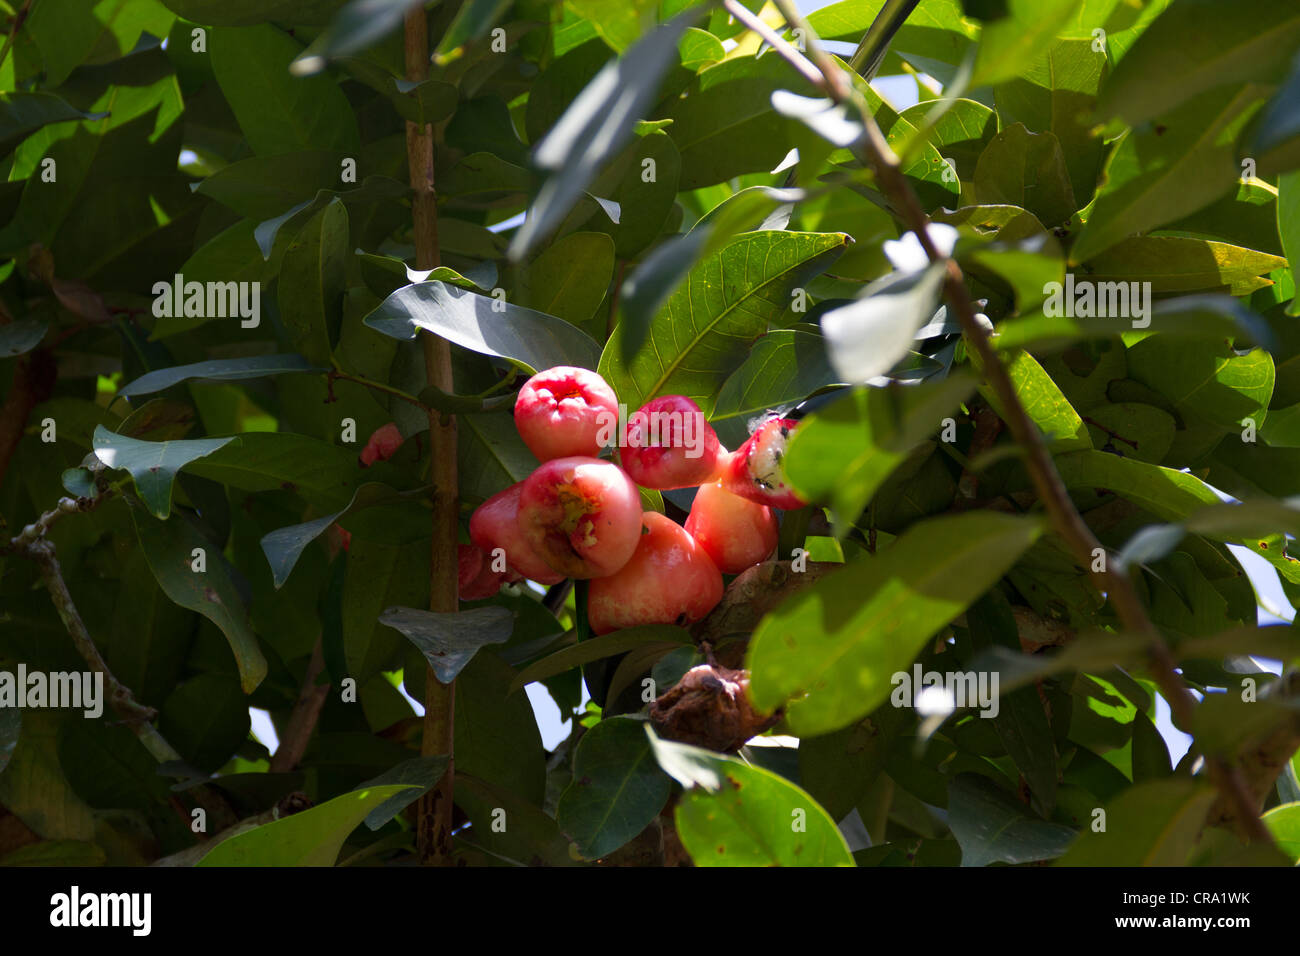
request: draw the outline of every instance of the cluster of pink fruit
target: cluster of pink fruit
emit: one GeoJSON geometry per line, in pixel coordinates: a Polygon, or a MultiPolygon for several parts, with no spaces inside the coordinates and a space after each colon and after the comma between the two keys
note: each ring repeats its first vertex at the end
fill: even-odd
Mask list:
{"type": "Polygon", "coordinates": [[[723,596],[723,573],[734,574],[768,558],[777,546],[778,524],[773,508],[792,509],[806,504],[782,482],[780,460],[794,420],[770,418],[734,454],[722,447],[697,404],[683,396],[661,396],[623,420],[614,391],[597,373],[581,368],[560,366],[537,373],[520,389],[513,412],[520,437],[542,463],[529,477],[486,500],[472,515],[468,529],[472,543],[459,548],[459,584],[462,600],[489,598],[505,583],[526,578],[546,586],[570,578],[590,580],[587,617],[596,635],[645,623],[689,624],[707,615],[723,596]],[[651,490],[699,487],[684,527],[655,511],[643,511],[638,486],[651,490]],[[617,463],[597,457],[605,447],[617,443],[617,463]]]}

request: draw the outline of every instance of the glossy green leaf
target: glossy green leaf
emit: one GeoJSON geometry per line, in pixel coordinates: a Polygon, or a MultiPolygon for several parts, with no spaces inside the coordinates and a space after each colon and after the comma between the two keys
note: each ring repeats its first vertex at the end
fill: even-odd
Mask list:
{"type": "Polygon", "coordinates": [[[744,361],[750,346],[793,304],[792,291],[830,266],[848,242],[846,235],[786,232],[755,232],[736,237],[715,254],[701,261],[672,295],[651,325],[647,347],[636,353],[630,362],[624,360],[620,328],[616,328],[601,356],[599,370],[629,408],[639,407],[650,399],[663,394],[681,394],[693,399],[708,415],[724,382],[744,361]]]}
{"type": "Polygon", "coordinates": [[[1064,866],[1185,866],[1193,845],[1202,828],[1206,814],[1215,797],[1215,790],[1202,783],[1188,780],[1172,779],[1141,784],[1124,791],[1105,805],[1105,830],[1100,832],[1086,827],[1057,863],[1064,866]]]}
{"type": "Polygon", "coordinates": [[[1300,803],[1288,803],[1273,808],[1262,815],[1261,819],[1272,835],[1279,848],[1291,861],[1300,863],[1300,803]]]}
{"type": "Polygon", "coordinates": [[[1034,133],[1017,123],[1005,128],[995,136],[981,154],[976,167],[974,190],[979,203],[1017,206],[1029,210],[1046,226],[1054,226],[1068,221],[1077,207],[1061,144],[1051,132],[1034,133]]]}
{"type": "Polygon", "coordinates": [[[329,362],[342,319],[342,301],[346,288],[346,263],[350,252],[348,212],[344,204],[335,198],[312,217],[290,243],[284,254],[278,285],[278,298],[280,317],[288,333],[291,344],[310,361],[323,365],[329,362]]]}
{"type": "Polygon", "coordinates": [[[586,333],[553,316],[484,296],[438,281],[414,283],[396,291],[365,319],[365,325],[395,338],[414,339],[421,328],[434,332],[463,347],[482,354],[509,359],[532,373],[558,365],[573,365],[594,369],[600,357],[600,348],[586,333]]]}
{"type": "Polygon", "coordinates": [[[234,656],[244,693],[253,693],[267,673],[267,662],[249,623],[247,608],[235,582],[233,568],[217,546],[198,532],[184,515],[178,514],[160,522],[133,509],[132,516],[139,544],[160,587],[174,603],[204,615],[223,632],[234,656]],[[198,571],[200,557],[204,570],[198,571]]]}
{"type": "Polygon", "coordinates": [[[764,710],[786,706],[786,722],[799,734],[827,733],[869,712],[890,696],[892,674],[904,670],[927,641],[997,580],[1010,567],[1041,532],[1036,521],[980,512],[925,520],[909,528],[889,548],[829,574],[767,615],[754,633],[747,656],[753,701],[764,710]]]}
{"type": "Polygon", "coordinates": [[[954,414],[962,401],[972,393],[976,383],[968,376],[956,375],[938,382],[927,382],[905,387],[860,388],[804,420],[792,436],[783,464],[785,477],[809,502],[830,502],[833,525],[840,534],[846,533],[878,488],[920,441],[942,429],[944,418],[954,414]]]}
{"type": "Polygon", "coordinates": [[[428,661],[440,682],[450,685],[481,647],[490,644],[501,644],[509,639],[514,627],[514,615],[505,607],[485,606],[451,613],[430,611],[404,607],[389,607],[379,618],[380,623],[399,631],[418,648],[428,661]]]}
{"type": "Polygon", "coordinates": [[[609,235],[601,232],[581,232],[568,235],[551,245],[533,260],[520,268],[519,304],[536,311],[561,318],[585,331],[595,339],[604,339],[605,329],[593,327],[593,319],[597,314],[614,274],[615,246],[609,235]]]}
{"type": "Polygon", "coordinates": [[[325,369],[313,366],[299,354],[288,354],[251,356],[246,358],[211,360],[166,368],[147,373],[118,389],[117,394],[124,398],[160,392],[182,382],[190,381],[201,384],[248,380],[282,374],[309,372],[324,372],[325,369]]]}
{"type": "Polygon", "coordinates": [[[44,338],[48,328],[48,322],[34,319],[24,319],[0,325],[0,358],[8,358],[22,355],[36,348],[44,338]]]}
{"type": "Polygon", "coordinates": [[[540,681],[582,665],[623,653],[648,644],[689,643],[689,636],[684,629],[668,625],[653,624],[619,630],[608,634],[596,636],[560,650],[539,660],[518,674],[510,688],[512,693],[535,681],[540,681]]]}
{"type": "Polygon", "coordinates": [[[508,250],[511,258],[517,261],[554,229],[599,173],[600,168],[627,143],[636,124],[653,102],[661,77],[676,57],[678,41],[697,16],[688,10],[642,38],[623,55],[607,64],[578,96],[535,149],[534,160],[537,166],[551,173],[528,212],[528,218],[515,235],[508,250]]]}
{"type": "Polygon", "coordinates": [[[1131,131],[1111,154],[1104,169],[1105,180],[1070,253],[1074,261],[1085,261],[1122,239],[1170,223],[1205,206],[1229,190],[1240,176],[1236,143],[1242,129],[1261,104],[1261,93],[1255,86],[1240,88],[1216,88],[1190,101],[1163,118],[1157,126],[1131,131]]]}
{"type": "Polygon", "coordinates": [[[343,91],[330,77],[293,77],[289,65],[303,50],[289,35],[267,24],[240,28],[224,27],[210,30],[208,41],[213,71],[254,153],[267,156],[297,151],[322,150],[358,156],[360,139],[356,120],[343,91]]]}
{"type": "Polygon", "coordinates": [[[198,866],[333,866],[343,844],[351,833],[370,813],[390,799],[410,789],[409,785],[399,784],[373,787],[344,794],[312,808],[235,835],[217,844],[199,861],[198,866]]]}
{"type": "Polygon", "coordinates": [[[108,468],[126,470],[131,474],[141,498],[155,517],[164,519],[170,514],[173,484],[178,472],[195,460],[212,454],[231,442],[232,438],[153,442],[142,441],[113,433],[101,425],[96,427],[93,440],[96,457],[108,468]]]}
{"type": "MultiPolygon", "coordinates": [[[[1049,439],[1049,445],[1057,451],[1091,447],[1091,439],[1083,420],[1038,361],[1027,352],[1020,352],[1008,363],[1007,372],[1015,388],[1017,396],[1032,420],[1049,439]]],[[[988,385],[981,387],[981,394],[997,409],[1001,403],[988,385]]],[[[973,358],[973,363],[979,368],[978,360],[973,358]]]]}
{"type": "Polygon", "coordinates": [[[829,815],[806,792],[774,773],[713,752],[658,738],[647,727],[655,757],[665,772],[687,788],[674,812],[678,835],[697,866],[853,866],[853,861],[842,835],[829,815]]]}
{"type": "Polygon", "coordinates": [[[378,830],[436,785],[444,775],[450,763],[447,755],[433,755],[414,758],[401,763],[355,788],[353,792],[399,786],[405,788],[395,793],[368,813],[364,822],[371,831],[378,830]]]}
{"type": "Polygon", "coordinates": [[[284,585],[297,562],[308,545],[344,515],[381,502],[399,500],[399,495],[387,486],[380,483],[368,483],[359,486],[348,504],[342,509],[309,521],[276,529],[265,534],[261,539],[261,547],[271,568],[273,583],[277,589],[284,585]]]}
{"type": "Polygon", "coordinates": [[[1156,117],[1211,88],[1269,76],[1283,66],[1300,44],[1300,10],[1282,0],[1251,0],[1227,5],[1211,0],[1176,0],[1142,33],[1105,83],[1097,110],[1102,117],[1118,115],[1131,125],[1156,117]]]}
{"type": "Polygon", "coordinates": [[[658,766],[646,734],[644,722],[627,717],[604,719],[581,738],[574,756],[573,780],[560,799],[556,815],[558,825],[576,844],[585,859],[598,859],[621,847],[648,826],[664,807],[671,789],[671,780],[658,766]]]}
{"type": "Polygon", "coordinates": [[[1065,24],[1077,5],[1077,0],[1007,0],[1005,7],[1009,15],[985,25],[980,38],[979,49],[971,82],[973,87],[997,83],[1015,76],[1023,62],[1030,60],[1047,44],[1065,24]]]}
{"type": "Polygon", "coordinates": [[[980,867],[996,862],[1016,864],[1055,859],[1065,851],[1076,834],[1071,828],[1036,817],[1017,799],[980,774],[966,773],[955,776],[949,784],[948,820],[953,833],[962,849],[961,866],[980,867]]]}

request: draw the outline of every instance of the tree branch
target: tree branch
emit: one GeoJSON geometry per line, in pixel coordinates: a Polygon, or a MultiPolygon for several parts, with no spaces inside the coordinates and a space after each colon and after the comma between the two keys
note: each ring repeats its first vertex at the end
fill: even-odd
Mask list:
{"type": "MultiPolygon", "coordinates": [[[[457,542],[458,533],[457,432],[455,418],[432,410],[429,415],[431,452],[432,515],[430,587],[430,610],[453,613],[458,609],[457,542]]],[[[420,800],[418,808],[418,856],[423,865],[451,865],[454,764],[454,685],[441,685],[431,666],[426,668],[425,716],[423,724],[422,755],[446,754],[449,758],[447,769],[439,783],[420,800]]],[[[417,269],[430,270],[440,265],[434,169],[434,135],[432,125],[407,121],[406,129],[409,177],[413,193],[412,203],[417,269]]],[[[406,80],[417,83],[428,80],[430,58],[427,17],[423,5],[414,6],[405,16],[404,33],[406,80]]],[[[454,393],[449,342],[426,331],[422,339],[428,385],[454,393]]]]}
{"type": "Polygon", "coordinates": [[[294,705],[284,734],[275,753],[270,760],[269,773],[287,773],[293,770],[303,758],[324,706],[330,689],[329,682],[318,685],[317,681],[324,668],[322,639],[317,637],[307,668],[299,696],[294,705]]]}
{"type": "MultiPolygon", "coordinates": [[[[790,24],[803,30],[810,57],[823,75],[822,88],[837,102],[856,110],[865,131],[855,150],[874,171],[882,192],[890,199],[901,222],[916,235],[930,262],[945,266],[944,296],[959,320],[967,346],[977,358],[982,371],[999,400],[1004,420],[1019,446],[1025,451],[1030,478],[1055,530],[1066,543],[1080,566],[1088,569],[1098,590],[1109,599],[1124,627],[1149,641],[1149,662],[1154,679],[1170,706],[1175,724],[1190,732],[1196,700],[1178,674],[1170,649],[1148,615],[1129,576],[1106,565],[1096,572],[1093,555],[1102,547],[1074,505],[1050,455],[1045,440],[1016,393],[1015,387],[980,322],[958,264],[937,251],[928,233],[930,221],[862,96],[847,83],[844,73],[820,45],[809,25],[790,0],[775,0],[790,24]]],[[[1224,759],[1207,760],[1208,775],[1255,841],[1271,843],[1273,839],[1250,804],[1241,772],[1224,759]]]]}

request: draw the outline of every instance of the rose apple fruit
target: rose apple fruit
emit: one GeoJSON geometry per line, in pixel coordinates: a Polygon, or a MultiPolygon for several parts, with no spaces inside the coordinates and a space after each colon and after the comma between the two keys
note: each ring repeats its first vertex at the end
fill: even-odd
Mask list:
{"type": "Polygon", "coordinates": [[[585,579],[598,578],[615,573],[629,560],[639,541],[641,526],[641,504],[637,487],[620,467],[610,462],[586,456],[572,456],[544,462],[522,483],[518,511],[518,529],[524,541],[555,571],[564,576],[585,579]]]}
{"type": "Polygon", "coordinates": [[[697,492],[684,528],[707,553],[723,574],[736,574],[768,558],[777,546],[779,529],[776,516],[770,507],[728,492],[723,487],[721,482],[712,482],[701,486],[697,492]]]}
{"type": "Polygon", "coordinates": [[[629,417],[619,453],[620,462],[631,478],[642,487],[665,490],[698,486],[717,477],[725,451],[698,405],[686,396],[668,395],[651,400],[629,417]]]}
{"type": "Polygon", "coordinates": [[[519,482],[491,497],[476,509],[470,519],[469,532],[473,544],[484,553],[484,560],[490,569],[496,548],[503,550],[508,567],[524,577],[548,586],[563,580],[564,575],[556,573],[527,542],[520,533],[518,522],[519,505],[523,482],[519,482]]]}
{"type": "Polygon", "coordinates": [[[784,480],[783,461],[789,438],[798,424],[796,420],[784,418],[772,418],[762,424],[740,448],[732,454],[722,469],[722,485],[729,492],[757,503],[786,510],[799,509],[807,504],[784,480]]]}
{"type": "Polygon", "coordinates": [[[518,393],[514,409],[516,427],[523,441],[540,461],[575,456],[596,457],[605,443],[611,443],[616,436],[618,405],[615,393],[598,373],[578,367],[558,366],[540,372],[529,379],[518,393]]]}
{"type": "Polygon", "coordinates": [[[369,467],[377,461],[387,460],[393,456],[403,443],[404,439],[395,423],[388,423],[373,432],[359,456],[360,461],[363,467],[369,467]]]}
{"type": "Polygon", "coordinates": [[[657,512],[645,512],[642,517],[644,531],[632,557],[616,574],[591,581],[588,595],[588,618],[594,634],[603,634],[624,628],[648,624],[689,624],[706,616],[722,599],[723,585],[721,573],[703,548],[679,525],[657,512]]]}

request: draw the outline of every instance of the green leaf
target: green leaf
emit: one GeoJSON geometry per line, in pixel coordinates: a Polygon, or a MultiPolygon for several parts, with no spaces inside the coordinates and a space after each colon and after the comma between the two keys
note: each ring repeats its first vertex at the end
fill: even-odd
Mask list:
{"type": "MultiPolygon", "coordinates": [[[[1132,303],[1127,308],[1121,303],[1117,314],[1082,317],[1065,315],[1061,302],[1052,300],[1057,292],[1049,293],[1052,315],[1041,312],[999,324],[993,343],[998,349],[1009,350],[1033,345],[1037,347],[1058,346],[1085,339],[1107,338],[1138,328],[1145,332],[1165,335],[1210,338],[1243,338],[1266,344],[1273,339],[1268,326],[1238,300],[1226,295],[1194,295],[1152,302],[1149,316],[1140,318],[1132,303]]],[[[1129,297],[1128,286],[1118,288],[1121,302],[1129,297]]]]}
{"type": "Polygon", "coordinates": [[[824,339],[810,327],[772,330],[757,341],[742,364],[727,378],[718,395],[710,420],[715,429],[727,428],[741,442],[748,435],[747,420],[771,410],[798,402],[820,389],[838,382],[838,377],[831,368],[824,339]]]}
{"type": "Polygon", "coordinates": [[[575,841],[584,859],[593,860],[607,855],[630,841],[655,819],[666,803],[671,789],[671,780],[656,763],[643,721],[625,717],[604,719],[581,738],[573,759],[573,781],[561,796],[555,817],[562,831],[575,841]]]}
{"type": "Polygon", "coordinates": [[[306,547],[330,526],[345,515],[382,502],[402,500],[398,493],[382,483],[367,483],[359,486],[353,496],[344,508],[313,520],[273,530],[262,536],[260,544],[270,566],[274,588],[279,589],[286,583],[293,569],[306,547]]]}
{"type": "Polygon", "coordinates": [[[289,65],[303,50],[289,35],[269,25],[238,28],[217,28],[210,31],[208,41],[213,72],[253,152],[268,156],[299,151],[320,150],[358,157],[361,142],[356,120],[343,90],[328,76],[293,77],[289,65]]]}
{"type": "MultiPolygon", "coordinates": [[[[925,0],[912,11],[893,38],[891,48],[953,65],[959,64],[979,32],[978,26],[966,19],[959,0],[925,0]]],[[[842,0],[808,13],[808,23],[822,39],[856,43],[861,40],[885,5],[885,0],[842,0]]]]}
{"type": "Polygon", "coordinates": [[[710,751],[658,738],[646,727],[654,754],[663,770],[688,789],[676,807],[675,820],[679,837],[697,866],[854,866],[851,854],[833,820],[806,792],[774,773],[710,751]]]}
{"type": "Polygon", "coordinates": [[[1282,0],[1248,0],[1228,5],[1211,0],[1175,0],[1138,38],[1104,85],[1097,112],[1102,117],[1119,115],[1130,125],[1158,116],[1211,88],[1272,76],[1300,45],[1300,9],[1282,0]]]}
{"type": "Polygon", "coordinates": [[[1300,60],[1293,59],[1290,73],[1282,86],[1267,104],[1257,124],[1249,154],[1258,158],[1259,169],[1266,175],[1300,168],[1300,60]]]}
{"type": "Polygon", "coordinates": [[[46,321],[35,319],[24,319],[0,325],[0,358],[8,358],[22,355],[36,348],[44,338],[49,326],[46,321]]]}
{"type": "Polygon", "coordinates": [[[1219,242],[1187,238],[1144,236],[1123,240],[1087,261],[1082,271],[1094,282],[1123,281],[1149,282],[1152,293],[1223,291],[1235,296],[1245,295],[1271,284],[1270,280],[1260,277],[1285,266],[1287,259],[1219,242]]]}
{"type": "Polygon", "coordinates": [[[177,473],[194,460],[210,455],[231,442],[232,438],[156,442],[142,441],[113,433],[100,424],[94,431],[93,446],[96,456],[108,468],[126,470],[131,474],[141,498],[155,518],[165,518],[170,514],[173,483],[177,473]]]}
{"type": "Polygon", "coordinates": [[[633,134],[634,127],[653,102],[662,76],[676,58],[678,42],[699,11],[687,11],[645,36],[620,57],[607,63],[537,145],[533,159],[538,167],[551,173],[529,210],[527,219],[514,236],[507,254],[514,261],[520,261],[535,244],[550,233],[595,180],[604,164],[621,150],[633,134]]]}
{"type": "Polygon", "coordinates": [[[882,484],[918,443],[942,427],[942,423],[974,389],[975,383],[969,376],[955,375],[941,381],[921,383],[906,387],[860,388],[804,420],[792,436],[783,464],[786,479],[810,502],[830,502],[833,525],[838,535],[846,533],[882,484]]]}
{"type": "Polygon", "coordinates": [[[205,616],[223,632],[234,656],[244,693],[253,693],[267,673],[267,663],[256,638],[249,625],[247,610],[233,578],[235,571],[217,546],[198,532],[183,515],[177,514],[164,521],[153,520],[133,509],[131,513],[139,543],[160,586],[173,602],[205,616]],[[196,549],[201,549],[205,571],[196,571],[196,549]]]}
{"type": "Polygon", "coordinates": [[[604,338],[605,329],[595,327],[593,321],[614,275],[615,257],[614,242],[606,232],[577,232],[569,235],[551,245],[519,270],[518,304],[543,313],[559,317],[583,330],[597,340],[604,338]]]}
{"type": "Polygon", "coordinates": [[[979,49],[970,83],[972,88],[996,83],[1015,77],[1024,62],[1031,61],[1065,24],[1077,7],[1077,0],[1007,0],[1006,7],[1009,15],[985,25],[980,40],[979,49]]]}
{"type": "Polygon", "coordinates": [[[277,297],[280,315],[292,345],[314,363],[328,364],[342,322],[342,304],[346,286],[346,265],[350,253],[348,213],[344,203],[334,198],[318,213],[313,216],[290,243],[282,261],[277,297]]]}
{"type": "MultiPolygon", "coordinates": [[[[1300,863],[1300,803],[1288,803],[1273,808],[1263,814],[1261,818],[1280,849],[1292,862],[1300,863]]],[[[6,862],[0,859],[0,864],[6,862]]]]}
{"type": "MultiPolygon", "coordinates": [[[[318,57],[322,60],[335,58],[373,46],[390,34],[400,29],[405,15],[420,0],[351,0],[339,10],[324,33],[313,43],[308,55],[318,57]]],[[[310,70],[304,68],[305,57],[295,63],[295,75],[304,75],[308,72],[315,72],[324,67],[324,63],[309,63],[310,70]]]]}
{"type": "Polygon", "coordinates": [[[589,639],[562,649],[537,661],[518,674],[511,685],[510,692],[514,693],[528,684],[560,674],[584,664],[620,654],[644,645],[675,642],[685,644],[691,641],[685,629],[672,626],[655,624],[623,629],[589,639]]]}
{"type": "MultiPolygon", "coordinates": [[[[1056,804],[1059,772],[1056,745],[1045,705],[1036,688],[1021,688],[1014,691],[1003,690],[997,715],[990,718],[998,737],[1030,789],[1034,810],[1042,816],[1049,817],[1056,804]]],[[[978,651],[993,647],[1018,652],[1020,648],[1019,630],[1009,603],[999,591],[992,590],[973,605],[966,613],[972,648],[978,651]]],[[[952,794],[950,790],[950,812],[952,808],[952,794]]]]}
{"type": "MultiPolygon", "coordinates": [[[[926,139],[937,148],[944,159],[952,161],[960,179],[973,181],[979,156],[998,132],[999,115],[982,103],[958,97],[928,132],[926,139]]],[[[919,130],[926,128],[930,111],[935,108],[934,104],[922,102],[909,107],[900,114],[901,118],[919,130]]]]}
{"type": "Polygon", "coordinates": [[[625,362],[621,326],[616,328],[600,358],[599,371],[631,409],[661,394],[682,394],[696,401],[708,415],[725,380],[743,363],[750,344],[762,336],[791,304],[791,291],[827,268],[847,244],[847,235],[785,232],[759,232],[740,235],[714,254],[701,261],[669,299],[650,329],[649,348],[643,348],[625,362]]]}
{"type": "Polygon", "coordinates": [[[1060,143],[1076,201],[1086,202],[1093,194],[1105,147],[1103,140],[1092,128],[1091,116],[1101,82],[1107,67],[1107,57],[1093,49],[1094,38],[1058,39],[1023,66],[1015,78],[997,85],[994,96],[1003,123],[1020,122],[1029,129],[1052,132],[1060,143]]]}
{"type": "Polygon", "coordinates": [[[1029,813],[1021,803],[982,774],[962,773],[952,778],[948,791],[948,820],[954,836],[962,847],[962,867],[983,867],[995,862],[1017,864],[1054,859],[1064,852],[1075,836],[1075,831],[1064,825],[1048,822],[1029,813]]]}
{"type": "Polygon", "coordinates": [[[107,114],[93,114],[74,108],[58,96],[47,92],[24,92],[17,91],[0,94],[0,156],[8,155],[22,139],[46,125],[84,119],[96,120],[102,118],[107,114]]]}
{"type": "Polygon", "coordinates": [[[449,54],[465,44],[481,37],[488,32],[510,5],[509,0],[468,0],[461,6],[439,44],[434,56],[438,62],[443,63],[452,59],[449,54]]]}
{"type": "Polygon", "coordinates": [[[205,867],[220,866],[333,866],[343,844],[351,833],[370,813],[390,799],[412,788],[404,784],[372,787],[347,793],[312,808],[235,835],[217,844],[196,865],[205,867]]]}
{"type": "MultiPolygon", "coordinates": [[[[1300,172],[1291,172],[1278,177],[1277,218],[1277,228],[1288,262],[1300,262],[1300,172]]],[[[1300,296],[1296,296],[1287,309],[1287,315],[1292,316],[1300,314],[1300,296]]]]}
{"type": "Polygon", "coordinates": [[[1244,419],[1252,418],[1258,423],[1263,420],[1273,391],[1275,372],[1272,356],[1262,348],[1239,355],[1221,339],[1184,338],[1150,336],[1128,349],[1128,369],[1130,377],[1158,391],[1168,398],[1181,416],[1193,415],[1196,419],[1211,422],[1225,429],[1237,429],[1244,419]]]}
{"type": "Polygon", "coordinates": [[[159,392],[182,382],[190,381],[201,384],[248,380],[281,374],[308,372],[323,372],[327,369],[314,366],[299,354],[285,354],[252,356],[244,358],[211,360],[165,368],[147,373],[118,389],[117,396],[126,398],[159,392]]]}
{"type": "Polygon", "coordinates": [[[1195,98],[1161,119],[1160,124],[1131,131],[1112,152],[1106,164],[1103,184],[1070,253],[1073,261],[1085,261],[1124,238],[1173,222],[1202,208],[1228,191],[1237,181],[1241,171],[1237,163],[1237,140],[1243,127],[1260,106],[1260,89],[1249,86],[1240,89],[1218,88],[1195,98]]]}
{"type": "Polygon", "coordinates": [[[283,490],[296,492],[315,505],[331,509],[340,507],[349,500],[359,486],[367,481],[374,481],[383,466],[377,464],[367,471],[357,467],[358,449],[349,450],[308,436],[289,433],[264,433],[250,432],[224,441],[230,443],[187,467],[189,472],[242,490],[253,492],[283,490]]]}
{"type": "Polygon", "coordinates": [[[932,317],[938,305],[946,267],[937,261],[915,274],[893,273],[864,288],[858,298],[844,305],[826,311],[821,317],[821,326],[831,364],[842,381],[857,384],[870,383],[884,375],[911,352],[918,332],[932,317]]]}
{"type": "Polygon", "coordinates": [[[1048,227],[1067,222],[1075,212],[1077,207],[1061,144],[1052,132],[1033,133],[1020,123],[1014,123],[999,132],[980,155],[976,168],[974,190],[979,203],[1022,207],[1035,214],[1048,227]]]}
{"type": "Polygon", "coordinates": [[[339,186],[343,160],[347,157],[340,151],[304,151],[265,156],[254,156],[236,161],[207,176],[199,184],[195,192],[219,202],[243,216],[259,221],[270,219],[299,204],[313,199],[320,190],[339,186]]]}
{"type": "Polygon", "coordinates": [[[1134,783],[1139,784],[1168,777],[1174,772],[1167,747],[1161,734],[1147,715],[1139,711],[1134,718],[1132,745],[1132,766],[1134,783]]]}
{"type": "Polygon", "coordinates": [[[396,786],[405,787],[369,812],[365,818],[365,824],[372,831],[378,830],[436,785],[444,775],[451,760],[447,755],[432,755],[413,758],[398,764],[387,771],[357,786],[353,792],[396,786]]]}
{"type": "MultiPolygon", "coordinates": [[[[1055,452],[1091,447],[1091,438],[1083,420],[1038,361],[1027,352],[1020,352],[1007,366],[1007,372],[1015,388],[1017,396],[1033,421],[1049,439],[1049,444],[1055,452]]],[[[980,392],[1002,415],[1000,402],[989,386],[983,385],[980,392]]],[[[978,357],[972,353],[972,362],[977,369],[981,368],[978,357]]]]}
{"type": "Polygon", "coordinates": [[[1139,784],[1122,792],[1105,805],[1105,831],[1096,832],[1086,827],[1056,865],[1065,866],[1181,866],[1186,864],[1193,846],[1202,829],[1206,813],[1215,798],[1215,790],[1207,785],[1190,780],[1172,779],[1139,784]]]}
{"type": "Polygon", "coordinates": [[[785,705],[788,725],[800,735],[830,732],[868,713],[890,696],[892,674],[905,669],[928,640],[999,579],[1039,535],[1042,527],[1035,521],[982,512],[924,520],[908,528],[888,549],[834,571],[768,614],[756,629],[747,654],[753,703],[766,712],[785,705]]]}
{"type": "Polygon", "coordinates": [[[289,19],[306,24],[324,26],[338,5],[338,0],[164,0],[164,5],[181,17],[192,22],[214,26],[246,26],[289,19]]]}
{"type": "Polygon", "coordinates": [[[442,684],[451,684],[480,648],[489,644],[502,644],[509,639],[514,627],[514,614],[507,608],[496,606],[485,606],[457,612],[436,612],[403,607],[390,607],[379,616],[380,623],[399,631],[422,652],[442,684]]]}
{"type": "Polygon", "coordinates": [[[511,416],[488,413],[479,415],[462,415],[457,417],[458,433],[458,473],[460,477],[460,491],[463,496],[485,499],[503,488],[525,479],[538,465],[537,459],[522,441],[511,416]]]}
{"type": "Polygon", "coordinates": [[[421,328],[431,331],[462,347],[478,353],[508,359],[532,373],[559,365],[594,368],[600,357],[600,347],[584,332],[556,317],[492,298],[484,297],[439,281],[414,283],[396,291],[364,319],[366,325],[394,338],[413,340],[421,328]]]}

